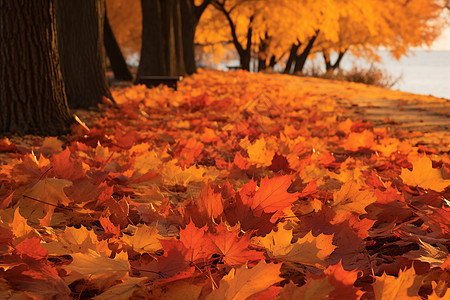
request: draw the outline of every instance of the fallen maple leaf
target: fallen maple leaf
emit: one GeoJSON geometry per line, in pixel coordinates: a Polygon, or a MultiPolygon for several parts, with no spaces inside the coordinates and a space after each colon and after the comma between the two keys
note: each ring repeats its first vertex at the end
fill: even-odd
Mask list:
{"type": "Polygon", "coordinates": [[[212,184],[207,184],[205,188],[203,188],[199,198],[195,202],[200,211],[205,213],[211,219],[215,219],[223,213],[223,202],[222,197],[220,193],[215,193],[212,184]]]}
{"type": "Polygon", "coordinates": [[[122,240],[130,246],[135,251],[141,253],[153,253],[163,248],[159,240],[164,238],[159,233],[156,225],[151,227],[144,224],[137,226],[134,236],[130,236],[125,234],[123,235],[122,240]]]}
{"type": "Polygon", "coordinates": [[[365,213],[365,208],[369,205],[377,200],[373,193],[369,190],[360,190],[360,186],[356,183],[358,182],[352,180],[344,184],[341,189],[333,194],[333,202],[332,207],[335,211],[336,215],[333,220],[333,223],[336,224],[342,222],[347,218],[349,213],[355,213],[359,215],[365,213]]]}
{"type": "Polygon", "coordinates": [[[432,162],[427,156],[423,156],[413,163],[413,170],[409,171],[408,169],[402,168],[402,171],[400,177],[405,184],[416,187],[417,186],[426,189],[431,189],[436,191],[441,192],[450,185],[450,179],[444,179],[440,170],[432,168],[432,162]]]}
{"type": "Polygon", "coordinates": [[[413,267],[405,270],[400,270],[398,277],[391,276],[384,273],[381,277],[375,277],[375,281],[373,284],[375,295],[375,299],[391,300],[404,299],[421,299],[418,293],[423,277],[424,276],[417,276],[415,272],[413,267]]]}
{"type": "Polygon", "coordinates": [[[263,138],[257,140],[254,144],[250,145],[249,144],[247,148],[246,149],[249,156],[248,162],[255,164],[259,167],[262,166],[270,166],[272,163],[272,158],[274,157],[275,151],[271,149],[267,149],[266,140],[263,138]]]}
{"type": "Polygon", "coordinates": [[[236,269],[233,268],[227,275],[223,277],[219,284],[220,284],[219,288],[211,293],[206,297],[207,300],[238,299],[245,299],[266,289],[283,279],[279,277],[281,264],[275,264],[271,263],[267,264],[262,259],[257,265],[250,269],[245,265],[242,266],[236,269]]]}
{"type": "Polygon", "coordinates": [[[111,250],[109,250],[107,242],[103,241],[99,242],[97,236],[93,230],[88,230],[86,227],[82,226],[80,228],[70,227],[66,227],[64,232],[59,234],[57,239],[53,241],[47,243],[43,243],[42,246],[52,255],[66,255],[74,253],[87,253],[89,249],[94,250],[98,253],[101,253],[105,255],[110,255],[111,250]]]}
{"type": "Polygon", "coordinates": [[[135,291],[140,291],[144,288],[143,282],[146,278],[138,278],[126,276],[123,280],[123,282],[119,284],[115,285],[107,290],[101,294],[94,297],[94,299],[99,300],[111,300],[109,299],[122,300],[131,299],[135,291]]]}
{"type": "Polygon", "coordinates": [[[264,237],[257,237],[252,240],[256,245],[266,248],[270,257],[286,261],[300,263],[313,266],[324,269],[327,265],[325,259],[337,248],[332,243],[333,235],[328,235],[320,234],[316,237],[312,236],[312,232],[308,232],[305,236],[299,239],[295,243],[291,243],[293,237],[292,230],[288,230],[284,229],[284,224],[280,223],[277,231],[272,231],[264,237]]]}
{"type": "Polygon", "coordinates": [[[419,244],[420,248],[419,250],[411,251],[403,256],[413,260],[417,260],[429,263],[431,267],[438,267],[442,265],[445,261],[448,255],[448,251],[445,246],[438,244],[438,247],[435,247],[419,239],[419,244]]]}
{"type": "Polygon", "coordinates": [[[49,218],[55,209],[57,207],[61,205],[69,205],[71,202],[64,192],[64,188],[72,185],[71,181],[63,179],[49,178],[41,179],[31,187],[23,192],[23,195],[19,202],[19,206],[21,215],[31,222],[35,222],[47,216],[49,218]]]}
{"type": "Polygon", "coordinates": [[[318,279],[309,278],[303,286],[299,287],[291,282],[283,287],[279,294],[279,300],[293,300],[302,299],[307,300],[324,299],[328,299],[329,294],[335,290],[334,286],[330,284],[329,279],[325,277],[318,279]]]}
{"type": "Polygon", "coordinates": [[[26,239],[17,245],[15,248],[20,254],[23,254],[36,259],[42,259],[46,257],[48,253],[47,250],[40,245],[40,239],[35,237],[31,237],[33,238],[26,239]]]}
{"type": "Polygon", "coordinates": [[[111,280],[124,278],[129,273],[129,263],[127,254],[123,252],[116,254],[115,258],[106,257],[89,248],[87,253],[75,253],[71,254],[73,260],[71,264],[65,267],[68,270],[75,271],[85,278],[89,278],[97,281],[102,286],[111,280]]]}
{"type": "Polygon", "coordinates": [[[237,226],[233,228],[229,228],[222,223],[216,227],[217,232],[213,234],[209,233],[208,237],[211,241],[211,252],[223,256],[224,262],[230,266],[234,266],[243,264],[250,260],[258,260],[263,259],[263,254],[257,251],[248,249],[250,237],[248,233],[246,233],[239,237],[240,230],[237,226]]]}
{"type": "MultiPolygon", "coordinates": [[[[287,190],[292,183],[293,175],[285,175],[283,176],[275,176],[270,179],[267,176],[261,180],[259,189],[255,192],[253,197],[247,192],[243,198],[244,204],[250,206],[256,216],[260,216],[263,212],[268,213],[275,213],[271,220],[273,221],[284,215],[282,211],[298,199],[299,192],[289,193],[287,190]]],[[[248,185],[255,185],[250,183],[248,185]]],[[[253,194],[253,191],[249,192],[253,194]]]]}
{"type": "Polygon", "coordinates": [[[346,150],[353,151],[357,151],[362,149],[363,148],[371,148],[374,144],[374,140],[375,136],[374,136],[373,132],[369,131],[370,130],[365,130],[361,133],[357,132],[351,132],[348,137],[345,143],[344,144],[344,149],[346,150]]]}
{"type": "Polygon", "coordinates": [[[187,259],[192,262],[193,262],[201,258],[205,258],[209,255],[209,251],[207,250],[210,246],[209,240],[206,239],[206,226],[202,228],[197,228],[192,221],[185,228],[180,230],[180,240],[183,244],[188,250],[187,255],[187,259]]]}

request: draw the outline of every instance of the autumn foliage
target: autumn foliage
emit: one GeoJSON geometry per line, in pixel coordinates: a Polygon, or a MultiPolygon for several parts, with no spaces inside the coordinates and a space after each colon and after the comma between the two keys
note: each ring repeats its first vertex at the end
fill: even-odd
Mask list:
{"type": "Polygon", "coordinates": [[[183,80],[177,92],[165,87],[148,89],[143,86],[119,88],[113,92],[118,108],[105,102],[100,111],[80,114],[85,124],[77,124],[65,139],[31,137],[30,143],[3,138],[0,142],[0,298],[35,299],[86,299],[301,299],[448,299],[450,280],[450,192],[449,157],[440,150],[445,144],[435,147],[412,144],[407,133],[372,127],[370,123],[348,118],[346,109],[332,94],[304,89],[301,78],[279,75],[202,71],[183,80]]]}

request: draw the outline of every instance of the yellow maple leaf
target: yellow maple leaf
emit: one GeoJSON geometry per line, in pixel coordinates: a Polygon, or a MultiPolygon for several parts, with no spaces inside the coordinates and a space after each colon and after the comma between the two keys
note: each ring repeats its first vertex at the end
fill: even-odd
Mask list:
{"type": "Polygon", "coordinates": [[[202,181],[205,173],[207,169],[200,167],[198,168],[194,165],[188,168],[183,169],[175,164],[179,161],[175,159],[163,165],[163,168],[161,173],[162,177],[164,183],[170,185],[185,185],[193,181],[202,181]]]}
{"type": "Polygon", "coordinates": [[[135,167],[136,172],[140,174],[144,174],[150,171],[151,170],[155,170],[161,167],[162,162],[157,153],[153,150],[152,151],[146,152],[141,155],[136,157],[135,164],[134,169],[135,167]]]}
{"type": "Polygon", "coordinates": [[[324,269],[327,265],[325,259],[333,252],[336,247],[332,243],[333,235],[329,235],[321,234],[316,237],[313,236],[311,231],[303,237],[299,239],[294,243],[290,243],[293,237],[292,230],[287,230],[283,228],[284,224],[280,223],[278,227],[278,231],[272,231],[264,237],[259,237],[252,240],[254,244],[267,248],[269,256],[286,261],[300,263],[313,266],[324,269]]]}
{"type": "Polygon", "coordinates": [[[380,277],[375,277],[376,279],[373,284],[375,295],[375,299],[389,300],[406,299],[421,299],[418,293],[421,283],[423,276],[417,276],[415,272],[413,267],[405,270],[400,270],[398,277],[387,275],[385,273],[380,277]]]}
{"type": "Polygon", "coordinates": [[[108,256],[111,252],[108,247],[107,241],[104,240],[100,242],[98,241],[97,236],[92,230],[88,230],[86,227],[82,226],[80,228],[70,227],[66,227],[65,231],[58,235],[58,239],[47,243],[43,243],[42,246],[47,250],[49,254],[54,255],[66,255],[74,253],[87,253],[89,249],[95,249],[97,253],[103,253],[108,256]]]}
{"type": "Polygon", "coordinates": [[[136,252],[143,253],[153,253],[163,248],[159,240],[164,238],[158,232],[157,226],[150,227],[144,224],[137,227],[135,234],[133,236],[125,235],[122,238],[122,240],[133,248],[136,252]]]}
{"type": "Polygon", "coordinates": [[[16,209],[14,213],[14,217],[11,228],[12,228],[13,235],[14,235],[16,239],[19,238],[25,237],[31,232],[35,231],[32,227],[27,224],[27,220],[20,215],[19,210],[20,209],[16,209]]]}
{"type": "Polygon", "coordinates": [[[128,255],[124,252],[118,253],[114,259],[104,256],[91,249],[88,249],[87,253],[72,253],[73,260],[71,264],[65,267],[66,269],[77,272],[86,278],[98,279],[99,278],[111,278],[122,279],[128,274],[129,268],[128,255]]]}
{"type": "Polygon", "coordinates": [[[336,288],[332,285],[331,285],[327,277],[317,279],[311,279],[306,282],[306,284],[300,287],[297,286],[291,282],[287,285],[280,291],[278,300],[291,300],[302,299],[307,300],[328,299],[329,294],[336,288]]]}
{"type": "Polygon", "coordinates": [[[245,299],[266,289],[283,279],[279,277],[281,265],[272,263],[266,264],[264,260],[261,260],[257,265],[250,269],[245,265],[244,265],[237,269],[233,268],[228,274],[221,279],[219,288],[206,297],[207,300],[224,299],[245,299]]]}
{"type": "Polygon", "coordinates": [[[404,183],[411,186],[417,186],[426,189],[431,189],[436,191],[441,192],[450,185],[450,179],[443,179],[441,171],[437,169],[432,168],[432,164],[431,160],[427,156],[423,156],[413,163],[413,170],[409,171],[408,169],[403,168],[400,177],[404,183]]]}
{"type": "Polygon", "coordinates": [[[32,222],[38,222],[38,220],[44,218],[45,216],[50,217],[54,210],[59,205],[68,205],[71,201],[64,193],[64,188],[72,185],[71,181],[63,179],[50,178],[46,178],[39,181],[31,187],[23,192],[23,196],[19,201],[20,214],[28,220],[32,222]]]}
{"type": "Polygon", "coordinates": [[[112,299],[119,300],[127,300],[132,298],[134,292],[143,289],[143,285],[142,283],[146,278],[139,278],[126,276],[123,282],[108,289],[100,295],[94,297],[93,299],[98,300],[108,300],[112,299]]]}
{"type": "Polygon", "coordinates": [[[248,161],[252,163],[257,165],[258,167],[263,166],[269,166],[272,164],[272,160],[275,153],[275,151],[271,149],[268,149],[266,142],[264,138],[262,138],[257,140],[254,144],[248,146],[246,150],[249,156],[249,157],[248,161]]]}
{"type": "Polygon", "coordinates": [[[333,220],[333,223],[341,223],[347,218],[348,214],[352,212],[360,215],[361,214],[365,213],[365,207],[372,203],[376,201],[374,193],[369,190],[360,191],[360,185],[356,181],[352,180],[344,184],[341,189],[333,194],[333,202],[332,206],[336,213],[336,215],[333,220]]]}

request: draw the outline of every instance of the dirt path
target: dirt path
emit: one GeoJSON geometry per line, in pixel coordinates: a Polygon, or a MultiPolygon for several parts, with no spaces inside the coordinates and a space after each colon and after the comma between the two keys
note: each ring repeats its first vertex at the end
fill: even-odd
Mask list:
{"type": "Polygon", "coordinates": [[[338,105],[346,110],[351,117],[370,121],[376,127],[386,127],[390,130],[400,130],[411,135],[415,143],[422,144],[429,144],[434,145],[440,143],[439,150],[445,152],[450,152],[450,100],[446,99],[408,93],[354,83],[325,80],[310,78],[302,78],[303,85],[313,88],[319,92],[316,96],[320,97],[326,95],[336,98],[338,105]],[[442,142],[447,146],[442,146],[442,142]]]}

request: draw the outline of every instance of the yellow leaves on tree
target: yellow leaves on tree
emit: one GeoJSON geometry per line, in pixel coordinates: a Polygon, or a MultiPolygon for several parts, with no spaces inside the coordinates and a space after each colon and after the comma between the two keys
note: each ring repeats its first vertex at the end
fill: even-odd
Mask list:
{"type": "Polygon", "coordinates": [[[225,275],[219,283],[219,288],[207,296],[206,300],[232,299],[236,300],[241,299],[246,299],[251,296],[259,293],[267,289],[274,284],[283,280],[279,277],[281,265],[272,263],[266,264],[262,259],[257,265],[250,269],[245,264],[237,269],[233,268],[226,276],[225,275]]]}
{"type": "Polygon", "coordinates": [[[434,190],[441,193],[444,189],[450,185],[450,179],[444,179],[440,170],[432,168],[432,162],[428,157],[424,156],[413,162],[413,170],[409,171],[408,169],[402,168],[402,171],[400,177],[405,184],[415,187],[421,187],[421,188],[434,190]]]}

